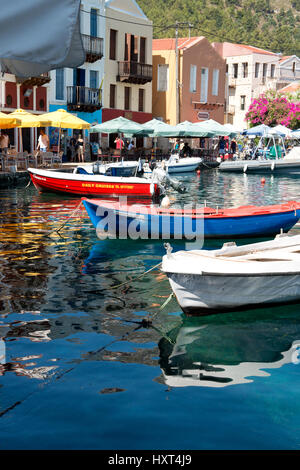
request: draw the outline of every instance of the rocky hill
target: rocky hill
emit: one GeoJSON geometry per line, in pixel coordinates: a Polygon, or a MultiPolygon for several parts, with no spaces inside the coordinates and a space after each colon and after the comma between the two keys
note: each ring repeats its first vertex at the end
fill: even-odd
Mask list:
{"type": "MultiPolygon", "coordinates": [[[[175,33],[174,26],[175,22],[186,23],[191,23],[190,32],[192,36],[202,35],[207,37],[210,41],[243,43],[263,48],[286,55],[296,54],[300,57],[300,0],[249,0],[137,0],[140,6],[148,17],[154,22],[154,38],[169,37],[174,37],[175,33]]],[[[189,35],[189,28],[182,24],[179,29],[179,36],[184,37],[189,35]]]]}

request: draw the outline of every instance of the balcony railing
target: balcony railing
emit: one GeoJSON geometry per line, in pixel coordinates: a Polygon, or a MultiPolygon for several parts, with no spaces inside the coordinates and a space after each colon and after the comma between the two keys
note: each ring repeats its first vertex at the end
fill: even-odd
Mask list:
{"type": "Polygon", "coordinates": [[[67,107],[69,111],[74,111],[93,112],[102,108],[102,99],[100,89],[89,88],[82,86],[67,86],[67,107]]]}
{"type": "Polygon", "coordinates": [[[125,61],[123,62],[118,62],[118,75],[117,80],[122,82],[140,84],[144,84],[148,82],[152,81],[152,65],[129,61],[125,61]]]}
{"type": "Polygon", "coordinates": [[[103,38],[93,37],[88,35],[82,34],[82,36],[83,44],[86,55],[86,62],[90,62],[91,63],[95,62],[103,57],[103,38]]]}
{"type": "Polygon", "coordinates": [[[41,86],[49,82],[50,82],[51,78],[49,73],[47,72],[38,76],[26,78],[16,77],[16,82],[28,87],[37,86],[41,86]]]}

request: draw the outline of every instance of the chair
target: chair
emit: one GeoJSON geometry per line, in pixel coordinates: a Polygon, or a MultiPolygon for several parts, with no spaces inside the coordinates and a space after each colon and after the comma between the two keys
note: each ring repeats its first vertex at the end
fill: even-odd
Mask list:
{"type": "Polygon", "coordinates": [[[20,152],[15,155],[15,162],[17,166],[18,170],[20,168],[27,169],[28,165],[27,163],[28,159],[28,152],[26,151],[24,152],[20,152]]]}
{"type": "Polygon", "coordinates": [[[40,153],[41,161],[42,166],[48,166],[48,165],[52,166],[53,160],[53,153],[51,152],[42,152],[40,153]]]}
{"type": "Polygon", "coordinates": [[[52,159],[52,164],[55,164],[56,163],[60,165],[62,164],[63,151],[60,151],[59,154],[53,154],[52,159]]]}

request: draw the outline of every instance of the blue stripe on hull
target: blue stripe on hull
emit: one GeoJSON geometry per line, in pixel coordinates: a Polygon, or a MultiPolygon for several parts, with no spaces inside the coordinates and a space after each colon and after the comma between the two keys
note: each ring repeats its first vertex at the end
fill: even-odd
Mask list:
{"type": "MultiPolygon", "coordinates": [[[[207,238],[249,237],[269,235],[274,235],[279,233],[282,228],[285,233],[289,230],[296,224],[300,217],[300,211],[297,210],[297,216],[294,210],[288,212],[263,215],[219,218],[193,219],[186,217],[171,217],[159,215],[147,215],[137,218],[128,216],[126,212],[120,212],[116,217],[116,228],[118,233],[121,230],[124,235],[130,224],[134,224],[138,231],[150,238],[190,238],[203,235],[207,238]]],[[[103,217],[97,216],[96,213],[98,206],[85,201],[82,201],[95,228],[101,228],[101,224],[102,219],[107,217],[107,211],[104,211],[103,217]]]]}

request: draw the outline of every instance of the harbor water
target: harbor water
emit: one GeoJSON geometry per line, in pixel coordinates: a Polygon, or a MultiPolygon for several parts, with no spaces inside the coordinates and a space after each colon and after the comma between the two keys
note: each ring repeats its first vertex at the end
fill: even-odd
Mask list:
{"type": "MultiPolygon", "coordinates": [[[[49,449],[120,450],[124,449],[255,450],[298,450],[300,446],[300,404],[298,398],[300,383],[300,305],[288,305],[201,317],[185,317],[174,298],[159,312],[171,292],[168,280],[159,268],[139,276],[160,262],[165,252],[162,240],[99,240],[83,208],[74,212],[81,200],[52,194],[40,194],[31,186],[27,188],[0,190],[1,258],[0,285],[0,449],[49,449]],[[141,321],[154,316],[151,325],[141,321]]],[[[263,184],[261,175],[222,174],[216,170],[206,170],[199,175],[175,176],[187,186],[186,194],[170,193],[171,203],[205,203],[212,207],[234,207],[251,204],[260,205],[275,204],[300,199],[300,176],[266,176],[263,184]]],[[[214,240],[206,243],[206,248],[220,248],[224,240],[214,240]]],[[[170,241],[174,251],[185,247],[185,241],[170,241]]],[[[300,233],[296,225],[291,233],[300,233]]],[[[239,240],[239,244],[251,241],[239,240]]]]}

